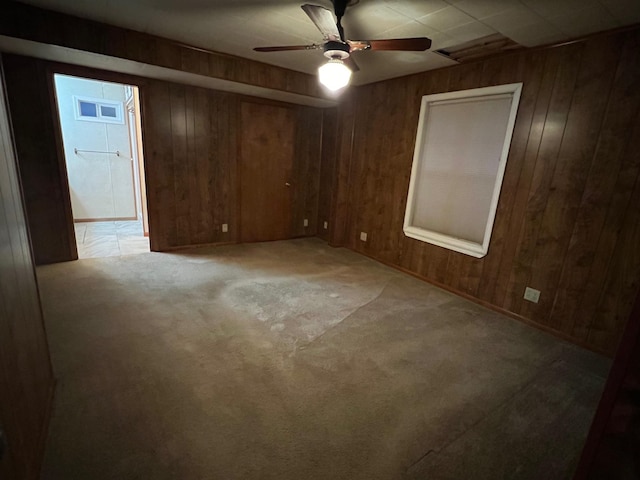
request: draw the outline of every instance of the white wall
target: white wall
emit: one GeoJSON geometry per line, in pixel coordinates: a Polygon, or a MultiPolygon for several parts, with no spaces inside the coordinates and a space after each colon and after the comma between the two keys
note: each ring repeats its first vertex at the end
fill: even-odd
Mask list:
{"type": "Polygon", "coordinates": [[[126,219],[136,218],[136,212],[129,132],[126,111],[124,113],[125,124],[118,124],[86,121],[76,119],[73,95],[125,102],[125,89],[123,85],[60,75],[55,75],[55,82],[72,204],[74,220],[126,219]],[[120,152],[120,156],[103,153],[74,152],[75,148],[85,150],[120,152]]]}

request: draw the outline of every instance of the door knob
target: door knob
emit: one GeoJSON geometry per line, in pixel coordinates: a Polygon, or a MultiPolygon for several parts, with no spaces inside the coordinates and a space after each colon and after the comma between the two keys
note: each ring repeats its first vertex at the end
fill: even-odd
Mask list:
{"type": "Polygon", "coordinates": [[[292,185],[288,182],[286,182],[285,185],[286,187],[290,187],[292,185]]]}

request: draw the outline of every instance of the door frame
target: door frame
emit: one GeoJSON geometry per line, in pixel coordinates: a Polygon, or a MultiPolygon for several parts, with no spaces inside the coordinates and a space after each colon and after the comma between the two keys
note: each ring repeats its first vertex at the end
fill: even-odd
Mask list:
{"type": "Polygon", "coordinates": [[[132,96],[124,102],[127,113],[129,133],[129,139],[133,162],[134,187],[134,191],[136,206],[136,214],[141,216],[143,227],[143,236],[149,237],[148,216],[144,164],[144,152],[142,144],[142,138],[140,112],[139,89],[137,86],[130,86],[132,89],[132,96]]]}
{"type": "MultiPolygon", "coordinates": [[[[138,114],[141,130],[142,143],[141,147],[143,151],[148,151],[144,135],[143,97],[148,80],[142,77],[137,77],[132,75],[86,67],[42,60],[45,64],[52,123],[56,145],[56,154],[62,187],[62,204],[65,215],[68,237],[74,241],[70,243],[69,260],[78,260],[77,246],[67,168],[63,144],[62,130],[60,122],[54,78],[55,74],[68,75],[92,80],[109,82],[135,86],[138,88],[138,95],[140,107],[138,114]]],[[[154,251],[154,243],[153,229],[149,228],[150,251],[154,251]]],[[[146,172],[147,166],[144,154],[141,162],[146,172]]],[[[147,196],[145,210],[148,210],[149,200],[147,196]]],[[[145,191],[148,191],[148,185],[145,178],[145,191]]]]}

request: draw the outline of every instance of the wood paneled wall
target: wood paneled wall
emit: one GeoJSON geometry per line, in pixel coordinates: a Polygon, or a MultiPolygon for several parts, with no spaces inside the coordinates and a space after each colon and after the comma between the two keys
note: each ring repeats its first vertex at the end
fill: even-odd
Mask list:
{"type": "Polygon", "coordinates": [[[343,95],[341,104],[337,114],[336,139],[332,154],[335,158],[333,165],[334,170],[330,185],[323,185],[324,188],[331,188],[331,200],[329,230],[329,244],[335,246],[347,245],[347,235],[350,228],[353,206],[349,204],[351,189],[351,164],[354,147],[354,135],[356,114],[356,89],[352,89],[343,95]]]}
{"type": "Polygon", "coordinates": [[[180,246],[236,241],[237,237],[236,204],[237,191],[235,187],[236,175],[236,102],[232,95],[204,89],[151,80],[142,91],[142,123],[151,249],[159,251],[180,246]],[[229,233],[223,233],[220,226],[224,223],[229,224],[229,233]]]}
{"type": "Polygon", "coordinates": [[[309,236],[315,236],[321,227],[318,223],[318,213],[320,197],[320,179],[322,156],[322,144],[323,110],[317,108],[300,106],[295,108],[296,123],[295,154],[292,175],[294,182],[292,205],[292,236],[296,237],[309,236]],[[304,227],[304,219],[308,219],[308,226],[304,227]]]}
{"type": "Polygon", "coordinates": [[[606,478],[608,480],[625,480],[635,472],[636,479],[640,473],[639,455],[640,449],[640,381],[640,295],[638,295],[611,368],[598,408],[596,412],[574,476],[572,480],[598,480],[606,478]]]}
{"type": "Polygon", "coordinates": [[[354,137],[352,149],[343,140],[334,176],[339,179],[333,223],[346,226],[344,237],[339,228],[332,232],[331,243],[342,244],[536,324],[572,340],[604,352],[614,351],[640,284],[640,99],[640,29],[596,37],[570,45],[513,54],[365,86],[358,89],[354,107],[346,103],[341,114],[347,126],[353,113],[354,137]],[[488,256],[478,259],[405,237],[402,227],[420,105],[422,95],[523,81],[523,90],[488,256]],[[542,291],[539,304],[522,300],[526,285],[542,291]],[[360,231],[368,232],[368,242],[359,241],[360,231]]]}
{"type": "Polygon", "coordinates": [[[3,82],[0,69],[0,311],[0,425],[6,436],[8,448],[0,462],[0,478],[33,480],[38,479],[54,382],[43,323],[38,291],[31,253],[5,103],[3,82]]]}
{"type": "Polygon", "coordinates": [[[13,37],[71,48],[207,76],[272,89],[316,97],[324,96],[315,76],[230,55],[190,47],[171,40],[39,8],[21,3],[11,1],[3,3],[0,19],[0,34],[13,37]]]}
{"type": "MultiPolygon", "coordinates": [[[[234,242],[239,241],[239,205],[238,188],[241,183],[238,174],[239,108],[244,97],[188,86],[152,80],[148,80],[147,86],[141,89],[143,106],[142,116],[151,248],[158,251],[203,244],[234,242]],[[220,227],[226,222],[230,230],[225,234],[220,227]]],[[[292,110],[297,125],[293,159],[292,184],[296,186],[293,192],[291,237],[316,235],[319,196],[320,150],[322,111],[315,108],[277,103],[292,110]],[[309,219],[309,227],[303,227],[303,218],[309,219]]],[[[252,103],[273,102],[251,99],[252,103]]]]}
{"type": "Polygon", "coordinates": [[[24,188],[25,207],[28,217],[35,263],[38,265],[76,259],[77,255],[66,170],[59,160],[61,153],[58,147],[56,131],[54,127],[55,105],[51,100],[53,95],[47,74],[46,63],[23,57],[5,55],[3,59],[9,104],[16,142],[16,154],[20,163],[20,174],[22,183],[30,188],[24,188]]]}
{"type": "MultiPolygon", "coordinates": [[[[142,123],[151,249],[157,251],[197,245],[238,241],[238,184],[237,163],[239,122],[238,113],[239,104],[245,97],[196,87],[50,63],[42,60],[8,55],[5,60],[9,101],[16,134],[17,153],[25,193],[27,213],[37,265],[77,259],[64,157],[57,145],[58,133],[54,126],[55,108],[52,99],[53,92],[49,77],[53,71],[139,85],[142,103],[142,123]],[[229,231],[223,234],[221,226],[228,223],[229,231]]],[[[297,123],[292,183],[296,185],[292,214],[292,236],[314,236],[317,231],[322,121],[322,109],[251,98],[252,102],[277,103],[293,110],[297,123]],[[309,227],[303,227],[303,218],[309,218],[309,227]]]]}
{"type": "Polygon", "coordinates": [[[334,195],[334,174],[336,166],[336,157],[338,118],[338,109],[332,108],[323,110],[321,156],[320,191],[317,224],[318,236],[324,240],[328,241],[330,237],[330,228],[324,229],[324,222],[328,223],[332,216],[331,211],[332,200],[334,195]]]}

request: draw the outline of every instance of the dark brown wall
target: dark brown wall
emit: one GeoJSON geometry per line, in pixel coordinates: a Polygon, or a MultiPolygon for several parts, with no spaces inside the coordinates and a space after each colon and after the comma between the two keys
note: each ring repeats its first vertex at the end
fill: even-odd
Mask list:
{"type": "Polygon", "coordinates": [[[172,247],[232,241],[237,240],[236,203],[236,115],[235,98],[231,95],[199,88],[157,81],[151,81],[142,90],[142,121],[151,250],[165,250],[172,247]],[[229,232],[223,234],[220,227],[224,223],[229,224],[229,232]]]}
{"type": "Polygon", "coordinates": [[[596,413],[573,480],[599,480],[605,478],[609,480],[623,480],[633,478],[640,478],[640,294],[636,299],[632,314],[626,327],[608,377],[606,385],[596,413]]]}
{"type": "MultiPolygon", "coordinates": [[[[57,145],[59,135],[54,123],[55,116],[50,75],[55,71],[139,85],[142,99],[142,122],[151,248],[156,251],[196,245],[238,241],[238,196],[237,155],[239,123],[238,108],[244,97],[201,88],[55,64],[27,57],[7,56],[5,60],[8,96],[15,128],[18,160],[23,171],[22,181],[26,195],[26,208],[37,264],[57,262],[77,258],[64,159],[57,145]],[[222,223],[229,224],[229,232],[221,233],[222,223]]],[[[296,120],[295,157],[293,161],[293,183],[296,187],[292,213],[292,236],[316,235],[318,210],[322,120],[322,109],[277,103],[293,110],[296,120]],[[303,218],[309,218],[309,227],[303,228],[303,218]]],[[[275,102],[252,98],[251,102],[275,102]]]]}
{"type": "Polygon", "coordinates": [[[321,157],[320,186],[317,225],[318,236],[323,239],[328,241],[330,229],[324,229],[324,221],[328,223],[331,217],[331,210],[332,200],[334,196],[333,188],[336,156],[337,136],[338,109],[332,108],[323,110],[321,157]]]}
{"type": "Polygon", "coordinates": [[[171,40],[42,9],[21,3],[11,1],[3,3],[0,18],[0,34],[13,37],[116,57],[226,80],[322,98],[323,94],[314,76],[230,55],[190,47],[171,40]]]}
{"type": "Polygon", "coordinates": [[[46,63],[23,57],[7,55],[3,58],[10,112],[16,138],[16,152],[20,165],[20,172],[23,185],[30,187],[24,188],[25,208],[27,212],[35,261],[37,265],[75,259],[77,255],[71,210],[64,207],[69,201],[69,190],[65,170],[61,168],[53,119],[55,107],[51,100],[53,95],[47,74],[46,63]]]}
{"type": "Polygon", "coordinates": [[[351,164],[352,156],[354,151],[357,91],[354,89],[343,97],[343,102],[338,111],[338,118],[335,167],[332,186],[333,194],[331,209],[330,235],[329,243],[334,246],[345,245],[351,227],[353,207],[350,203],[352,173],[351,164]]]}
{"type": "Polygon", "coordinates": [[[343,140],[334,177],[341,179],[337,189],[334,223],[347,227],[332,233],[331,243],[342,244],[549,329],[575,341],[601,351],[612,352],[616,346],[640,283],[640,185],[637,179],[640,165],[640,33],[639,29],[554,48],[524,52],[384,82],[358,88],[355,109],[346,104],[341,114],[346,126],[355,111],[355,136],[351,150],[343,140]],[[488,256],[478,259],[405,237],[402,229],[421,95],[514,82],[524,82],[523,90],[488,256]],[[542,291],[539,304],[522,301],[526,285],[542,291]],[[361,243],[358,238],[360,231],[368,232],[369,240],[361,243]]]}
{"type": "Polygon", "coordinates": [[[322,141],[323,109],[309,107],[295,106],[296,124],[295,153],[292,174],[293,181],[292,216],[292,236],[296,237],[307,236],[315,236],[322,226],[318,224],[318,213],[320,197],[320,176],[322,157],[322,141]],[[304,219],[308,219],[308,226],[304,228],[304,219]]]}
{"type": "MultiPolygon", "coordinates": [[[[151,248],[159,251],[192,245],[239,241],[238,221],[240,213],[238,191],[241,182],[238,176],[239,106],[244,97],[205,89],[158,81],[148,80],[147,86],[142,90],[142,116],[151,248]],[[229,225],[229,233],[222,233],[221,226],[224,222],[229,225]]],[[[320,148],[322,111],[315,108],[278,103],[291,109],[296,120],[296,130],[291,184],[295,185],[291,216],[292,222],[291,237],[316,235],[319,190],[320,148]],[[309,218],[309,227],[303,227],[303,218],[309,218]]],[[[252,102],[262,103],[261,99],[251,99],[252,102]]]]}
{"type": "Polygon", "coordinates": [[[0,426],[5,432],[9,446],[4,458],[0,460],[0,479],[37,479],[41,461],[53,385],[53,377],[42,319],[42,315],[17,174],[4,101],[4,89],[0,71],[0,399],[0,426]]]}

